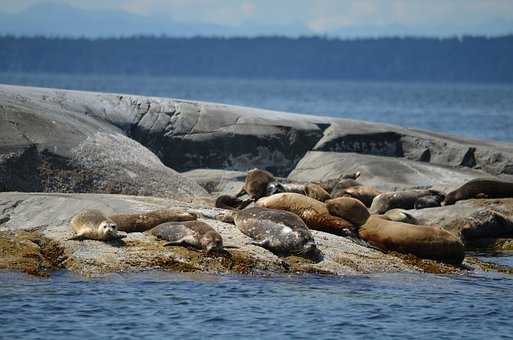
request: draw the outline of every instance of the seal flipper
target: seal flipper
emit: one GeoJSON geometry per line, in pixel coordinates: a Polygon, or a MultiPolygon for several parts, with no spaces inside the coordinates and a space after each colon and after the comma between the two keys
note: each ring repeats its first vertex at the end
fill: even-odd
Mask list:
{"type": "Polygon", "coordinates": [[[187,235],[178,240],[174,241],[169,241],[163,246],[180,246],[185,247],[190,246],[195,247],[199,247],[199,245],[196,239],[191,235],[187,235]]]}
{"type": "Polygon", "coordinates": [[[68,240],[73,240],[82,241],[88,239],[84,234],[77,234],[72,237],[67,239],[68,240]]]}
{"type": "Polygon", "coordinates": [[[251,245],[253,245],[261,247],[265,249],[269,249],[270,243],[271,242],[267,239],[260,241],[253,241],[246,244],[251,245]]]}

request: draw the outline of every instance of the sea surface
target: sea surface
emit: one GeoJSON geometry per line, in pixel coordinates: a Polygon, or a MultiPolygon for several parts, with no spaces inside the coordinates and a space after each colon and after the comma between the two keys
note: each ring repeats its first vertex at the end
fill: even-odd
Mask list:
{"type": "MultiPolygon", "coordinates": [[[[380,274],[333,277],[309,275],[293,276],[250,276],[187,274],[160,272],[109,275],[89,280],[64,271],[56,273],[46,280],[17,273],[0,272],[0,339],[69,339],[73,338],[118,339],[136,338],[153,339],[169,338],[220,339],[252,338],[257,339],[337,339],[341,338],[468,339],[484,339],[513,338],[513,277],[505,274],[478,272],[454,275],[412,274],[380,274]]],[[[462,135],[475,138],[513,142],[513,87],[505,85],[396,83],[343,82],[333,81],[220,79],[204,78],[161,78],[138,76],[59,75],[0,74],[1,83],[147,95],[209,101],[310,114],[321,114],[390,123],[462,135]]],[[[481,259],[513,267],[513,253],[478,254],[481,259]]]]}

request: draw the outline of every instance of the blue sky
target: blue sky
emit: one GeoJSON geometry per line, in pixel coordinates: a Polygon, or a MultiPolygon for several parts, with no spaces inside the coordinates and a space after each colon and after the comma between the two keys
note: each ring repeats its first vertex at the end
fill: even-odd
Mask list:
{"type": "MultiPolygon", "coordinates": [[[[464,34],[481,34],[490,35],[513,33],[513,0],[280,0],[97,0],[78,1],[73,0],[53,0],[52,3],[68,5],[87,11],[118,11],[136,16],[167,18],[177,23],[215,25],[231,28],[235,31],[239,28],[243,28],[242,32],[249,35],[272,32],[279,33],[283,27],[285,34],[324,34],[340,36],[370,36],[382,34],[419,35],[436,35],[440,36],[464,34]]],[[[48,0],[0,0],[0,12],[16,14],[32,6],[48,3],[48,0]]]]}

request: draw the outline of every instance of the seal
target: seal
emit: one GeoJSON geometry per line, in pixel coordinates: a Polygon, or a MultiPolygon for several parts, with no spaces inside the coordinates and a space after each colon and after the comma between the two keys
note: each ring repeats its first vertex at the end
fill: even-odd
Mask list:
{"type": "Polygon", "coordinates": [[[281,183],[276,181],[268,184],[267,189],[266,195],[264,196],[269,196],[278,193],[292,192],[293,193],[305,194],[305,184],[299,183],[281,183]]]}
{"type": "Polygon", "coordinates": [[[76,235],[70,239],[75,240],[81,240],[88,239],[105,241],[122,238],[117,233],[118,227],[116,223],[105,215],[100,211],[96,209],[87,209],[81,211],[71,219],[70,224],[76,235]]]}
{"type": "Polygon", "coordinates": [[[160,239],[168,241],[165,246],[189,246],[209,252],[218,252],[223,250],[223,240],[220,234],[216,230],[206,223],[197,220],[193,221],[171,222],[160,224],[149,231],[153,235],[160,239]]]}
{"type": "Polygon", "coordinates": [[[371,216],[364,225],[361,226],[358,231],[359,236],[373,246],[385,251],[396,251],[402,253],[409,253],[421,258],[434,260],[446,263],[457,265],[461,264],[464,258],[464,246],[460,239],[454,235],[438,226],[433,226],[415,225],[399,222],[390,221],[377,216],[371,216]]]}
{"type": "Polygon", "coordinates": [[[347,174],[343,174],[334,179],[322,180],[316,183],[320,185],[324,190],[333,194],[333,190],[337,187],[349,188],[347,187],[362,185],[354,180],[360,177],[360,172],[355,173],[347,174]],[[354,185],[349,184],[354,182],[354,185]]]}
{"type": "Polygon", "coordinates": [[[318,230],[344,236],[351,235],[353,226],[350,222],[342,218],[330,215],[325,204],[307,196],[295,193],[281,193],[259,199],[256,203],[257,207],[283,210],[291,212],[301,217],[306,224],[311,229],[318,230]]]}
{"type": "Polygon", "coordinates": [[[335,195],[332,195],[333,198],[344,197],[351,197],[360,200],[366,207],[370,207],[374,198],[383,192],[379,191],[372,187],[361,185],[357,186],[353,186],[343,190],[339,192],[335,195]]]}
{"type": "Polygon", "coordinates": [[[304,192],[307,196],[315,199],[319,201],[324,202],[327,200],[331,199],[331,195],[318,184],[314,183],[307,183],[309,184],[305,185],[304,192]]]}
{"type": "Polygon", "coordinates": [[[222,195],[216,198],[215,207],[218,208],[233,210],[238,210],[243,209],[253,202],[252,200],[242,200],[236,197],[229,195],[222,195]]]}
{"type": "Polygon", "coordinates": [[[241,232],[255,240],[254,244],[270,251],[277,255],[282,256],[296,255],[311,258],[317,258],[321,256],[310,231],[302,219],[296,215],[287,211],[264,208],[254,207],[235,212],[233,217],[235,224],[241,232]]]}
{"type": "Polygon", "coordinates": [[[378,215],[381,217],[390,221],[401,222],[411,224],[416,224],[418,223],[416,219],[410,214],[406,211],[402,209],[391,209],[386,212],[382,215],[378,215]]]}
{"type": "Polygon", "coordinates": [[[420,197],[415,201],[414,205],[414,209],[418,209],[416,210],[434,207],[440,207],[445,197],[444,195],[432,195],[430,196],[426,196],[420,197]]]}
{"type": "Polygon", "coordinates": [[[120,231],[129,232],[143,232],[149,230],[162,223],[173,221],[189,221],[197,219],[197,215],[177,208],[169,208],[142,213],[128,214],[115,214],[110,216],[110,219],[116,223],[120,231]]]}
{"type": "Polygon", "coordinates": [[[438,192],[433,190],[404,190],[406,191],[401,191],[381,193],[381,194],[375,197],[371,204],[370,211],[373,214],[382,214],[389,210],[397,208],[404,209],[413,209],[416,201],[420,198],[426,196],[443,195],[438,192]]]}
{"type": "Polygon", "coordinates": [[[248,172],[246,177],[245,182],[241,190],[236,194],[236,198],[246,194],[252,199],[255,200],[265,196],[267,192],[267,188],[269,184],[275,181],[274,176],[269,172],[264,170],[258,169],[253,169],[248,172]]]}
{"type": "Polygon", "coordinates": [[[466,183],[457,189],[447,194],[443,203],[445,205],[451,205],[460,200],[464,200],[474,198],[504,198],[513,197],[513,183],[511,182],[501,181],[493,179],[477,178],[466,183]]]}
{"type": "Polygon", "coordinates": [[[342,218],[352,223],[356,227],[360,226],[366,222],[370,215],[365,205],[358,200],[353,198],[347,197],[341,197],[332,199],[325,202],[328,210],[331,215],[337,216],[342,218]]]}

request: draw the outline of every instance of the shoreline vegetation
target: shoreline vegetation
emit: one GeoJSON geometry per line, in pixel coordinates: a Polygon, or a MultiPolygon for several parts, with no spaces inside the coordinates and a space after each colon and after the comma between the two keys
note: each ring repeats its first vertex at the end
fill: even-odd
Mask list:
{"type": "Polygon", "coordinates": [[[0,72],[36,72],[40,73],[157,75],[161,76],[228,77],[288,79],[321,79],[365,81],[453,82],[498,83],[513,83],[513,35],[494,37],[467,36],[450,38],[420,38],[410,37],[353,39],[348,40],[320,37],[287,38],[283,37],[230,38],[208,37],[179,38],[144,36],[109,38],[20,37],[5,35],[0,37],[0,72]]]}

